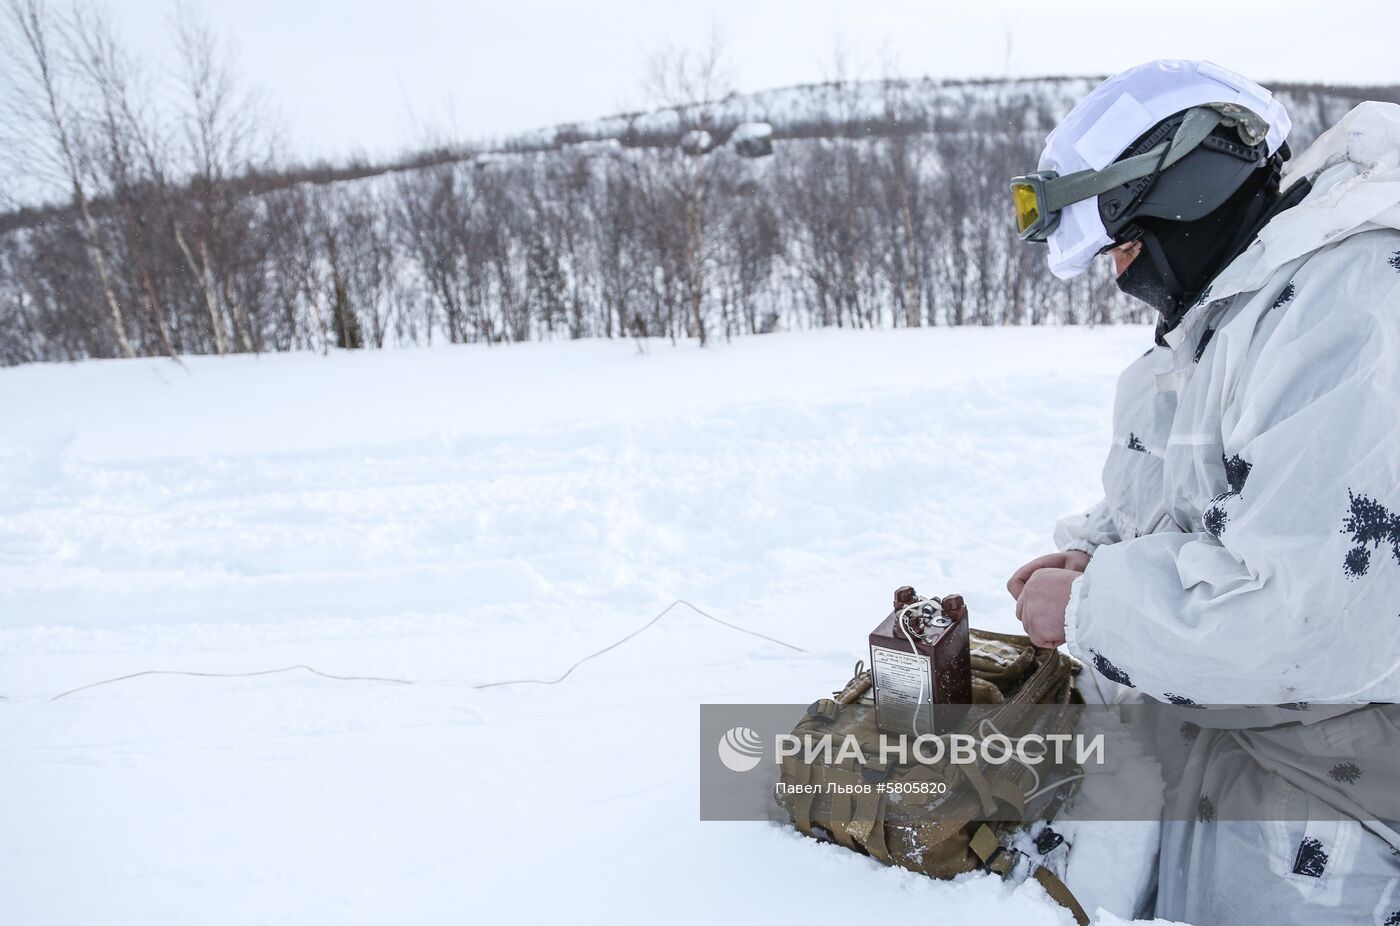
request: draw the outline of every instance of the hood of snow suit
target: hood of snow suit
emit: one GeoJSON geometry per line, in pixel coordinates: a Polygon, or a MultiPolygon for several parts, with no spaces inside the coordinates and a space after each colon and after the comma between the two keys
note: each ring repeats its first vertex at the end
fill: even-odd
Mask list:
{"type": "Polygon", "coordinates": [[[1400,105],[1380,102],[1365,102],[1357,106],[1286,166],[1281,185],[1285,190],[1303,177],[1311,181],[1314,188],[1302,202],[1279,215],[1263,228],[1254,242],[1213,281],[1208,298],[1215,300],[1259,288],[1275,270],[1292,261],[1364,231],[1381,228],[1400,229],[1400,105]]]}

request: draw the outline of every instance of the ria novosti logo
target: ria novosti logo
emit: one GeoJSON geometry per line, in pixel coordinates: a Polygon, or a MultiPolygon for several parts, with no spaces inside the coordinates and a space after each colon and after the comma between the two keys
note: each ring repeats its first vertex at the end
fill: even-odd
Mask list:
{"type": "Polygon", "coordinates": [[[747,772],[755,768],[761,762],[763,751],[762,740],[758,733],[747,727],[734,727],[727,731],[720,739],[717,747],[719,758],[726,768],[734,772],[747,772]]]}
{"type": "MultiPolygon", "coordinates": [[[[777,734],[774,738],[773,762],[780,763],[790,756],[805,764],[869,764],[876,760],[882,768],[888,764],[957,765],[1000,765],[1013,761],[1031,768],[1049,759],[1058,765],[1070,761],[1080,765],[1105,763],[1105,734],[1088,735],[1077,733],[1042,734],[1032,733],[1013,738],[995,730],[989,735],[953,733],[943,735],[923,734],[917,736],[880,734],[874,754],[858,736],[777,734]]],[[[747,726],[736,726],[726,731],[718,740],[717,751],[722,764],[733,773],[750,772],[763,761],[765,750],[762,736],[747,726]]]]}

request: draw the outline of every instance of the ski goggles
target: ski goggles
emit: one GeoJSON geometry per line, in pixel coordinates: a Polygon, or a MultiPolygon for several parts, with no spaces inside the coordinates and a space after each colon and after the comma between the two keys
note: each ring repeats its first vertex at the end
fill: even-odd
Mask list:
{"type": "Polygon", "coordinates": [[[1022,241],[1045,242],[1059,223],[1063,210],[1074,203],[1092,198],[1135,180],[1159,173],[1183,158],[1202,143],[1217,126],[1228,120],[1240,126],[1243,138],[1253,136],[1258,126],[1252,123],[1247,125],[1241,114],[1255,115],[1239,107],[1231,107],[1241,113],[1223,111],[1226,107],[1204,106],[1189,110],[1171,139],[1163,141],[1146,151],[1113,163],[1100,170],[1087,169],[1063,176],[1054,171],[1039,171],[1012,178],[1010,188],[1018,236],[1022,241]]]}

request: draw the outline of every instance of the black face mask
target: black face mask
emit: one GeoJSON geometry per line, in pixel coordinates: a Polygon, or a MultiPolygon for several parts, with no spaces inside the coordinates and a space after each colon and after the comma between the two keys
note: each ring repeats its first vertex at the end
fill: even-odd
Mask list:
{"type": "Polygon", "coordinates": [[[1161,313],[1169,331],[1212,279],[1248,246],[1264,223],[1280,210],[1275,208],[1279,203],[1277,161],[1256,170],[1221,206],[1196,221],[1184,222],[1145,217],[1136,221],[1137,238],[1142,242],[1142,252],[1116,280],[1121,291],[1152,306],[1161,313]]]}
{"type": "Polygon", "coordinates": [[[1141,239],[1143,250],[1116,279],[1116,284],[1122,292],[1147,304],[1166,317],[1177,315],[1183,299],[1183,290],[1170,265],[1170,261],[1163,252],[1156,236],[1147,232],[1141,239]]]}

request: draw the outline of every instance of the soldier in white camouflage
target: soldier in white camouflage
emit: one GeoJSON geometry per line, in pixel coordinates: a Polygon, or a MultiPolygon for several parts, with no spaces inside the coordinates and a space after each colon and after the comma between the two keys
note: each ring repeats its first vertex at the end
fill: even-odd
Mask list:
{"type": "Polygon", "coordinates": [[[1023,565],[1008,582],[1027,632],[1040,644],[1067,644],[1107,690],[1182,706],[1253,705],[1258,720],[1231,732],[1208,710],[1194,710],[1193,744],[1174,797],[1196,809],[1192,819],[1163,822],[1155,914],[1196,924],[1400,923],[1400,810],[1400,739],[1389,713],[1366,705],[1400,703],[1400,106],[1363,102],[1298,157],[1288,158],[1289,119],[1278,101],[1252,81],[1206,62],[1160,61],[1132,69],[1096,88],[1050,133],[1038,172],[1011,181],[1021,236],[1047,245],[1052,272],[1065,279],[1083,272],[1098,254],[1112,256],[1120,288],[1159,310],[1156,343],[1121,374],[1115,403],[1113,444],[1103,471],[1104,500],[1056,526],[1056,552],[1023,565]],[[1368,741],[1366,761],[1317,762],[1317,742],[1368,741]],[[1246,794],[1275,801],[1274,820],[1231,820],[1232,806],[1246,794]]]}

